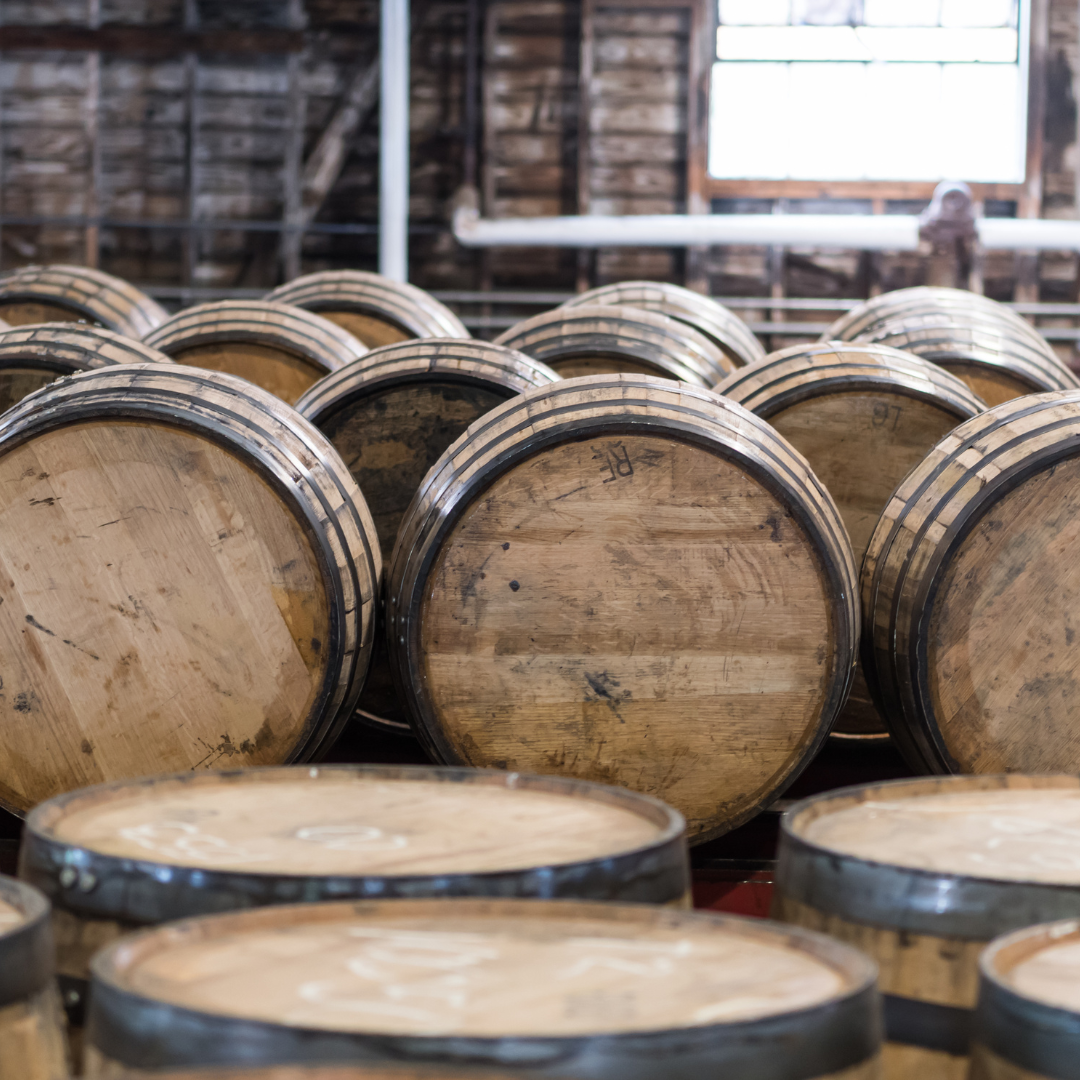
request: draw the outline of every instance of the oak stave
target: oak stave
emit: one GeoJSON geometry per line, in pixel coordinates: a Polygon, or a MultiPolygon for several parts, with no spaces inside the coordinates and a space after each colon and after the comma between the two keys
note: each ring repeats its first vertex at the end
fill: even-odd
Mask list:
{"type": "Polygon", "coordinates": [[[648,281],[624,281],[587,290],[561,305],[563,309],[587,305],[625,305],[666,315],[686,323],[708,337],[738,366],[750,364],[765,356],[765,350],[746,323],[737,315],[713,299],[683,287],[668,283],[648,281]]]}
{"type": "Polygon", "coordinates": [[[420,741],[436,761],[577,776],[647,791],[677,806],[697,842],[739,825],[792,780],[817,750],[848,691],[858,633],[852,552],[833,502],[803,461],[764,421],[710,392],[645,376],[613,375],[562,381],[501,405],[471,426],[430,471],[402,525],[387,582],[387,633],[395,682],[420,741]],[[754,671],[753,643],[734,650],[731,635],[750,632],[772,642],[783,669],[766,702],[754,671]],[[770,730],[763,750],[740,764],[716,754],[727,736],[740,747],[752,694],[755,731],[770,730]],[[743,564],[763,581],[790,573],[789,594],[746,588],[743,564]],[[727,564],[722,537],[749,552],[727,564]],[[691,605],[678,621],[667,605],[691,605]],[[737,592],[742,619],[728,610],[737,592]],[[791,639],[793,619],[807,632],[791,639]],[[687,670],[674,680],[664,671],[687,670]]]}
{"type": "Polygon", "coordinates": [[[683,381],[695,386],[712,387],[736,366],[705,334],[670,316],[622,305],[595,305],[558,308],[519,322],[495,339],[495,343],[520,351],[545,364],[564,377],[619,373],[643,374],[683,381]]]}
{"type": "Polygon", "coordinates": [[[307,310],[278,302],[224,300],[194,306],[177,313],[144,338],[145,343],[169,355],[180,364],[222,371],[246,378],[290,404],[319,379],[366,354],[367,347],[341,327],[307,310]]]}
{"type": "Polygon", "coordinates": [[[267,393],[236,377],[179,366],[151,364],[101,368],[53,384],[9,410],[0,422],[0,474],[30,457],[51,462],[41,475],[23,470],[5,493],[3,558],[11,585],[0,608],[0,630],[7,638],[6,696],[0,699],[6,735],[0,750],[0,802],[19,815],[46,797],[93,782],[180,768],[304,760],[334,738],[354,710],[372,646],[375,596],[382,566],[371,518],[353,481],[322,434],[267,393]],[[79,592],[43,588],[30,564],[45,565],[61,583],[65,566],[51,547],[60,543],[75,574],[84,557],[91,582],[86,604],[79,592]],[[142,707],[140,738],[118,738],[114,720],[142,707]],[[96,465],[107,457],[119,488],[101,488],[96,465]],[[168,656],[143,667],[154,649],[166,649],[168,656]],[[171,555],[184,538],[183,564],[171,555]],[[80,702],[76,713],[67,697],[68,686],[80,702]],[[67,510],[70,491],[79,490],[79,501],[67,510]],[[96,508],[108,521],[86,520],[96,508]]]}
{"type": "Polygon", "coordinates": [[[0,277],[0,317],[10,325],[68,320],[89,319],[112,331],[138,339],[142,338],[168,319],[168,313],[151,298],[122,279],[92,268],[59,264],[19,268],[0,277]]]}
{"type": "MultiPolygon", "coordinates": [[[[100,1055],[133,1067],[332,1060],[359,1064],[495,1065],[532,1075],[645,1080],[658,1074],[678,1080],[721,1074],[752,1075],[762,1080],[808,1080],[838,1074],[844,1080],[872,1080],[880,1040],[877,996],[872,965],[855,952],[814,934],[783,932],[759,922],[695,913],[672,913],[657,908],[523,900],[373,901],[271,909],[187,921],[124,939],[94,959],[89,1038],[100,1055]],[[588,949],[601,950],[614,938],[616,949],[655,948],[670,952],[675,932],[701,941],[706,949],[724,947],[763,958],[781,971],[802,970],[829,984],[803,988],[797,998],[808,1005],[784,1011],[790,999],[789,982],[777,986],[755,971],[747,978],[775,997],[787,994],[787,1000],[744,1004],[742,1017],[695,1020],[688,1011],[701,998],[701,987],[683,988],[680,955],[668,963],[686,1004],[663,999],[664,1020],[637,1014],[641,990],[664,976],[644,973],[641,962],[609,972],[602,961],[588,968],[587,991],[599,1002],[615,992],[623,1012],[589,1015],[587,1001],[568,997],[560,1020],[546,1018],[558,1010],[559,991],[547,971],[565,952],[575,931],[584,939],[573,952],[588,960],[588,949]],[[466,990],[459,1001],[426,1003],[433,1020],[340,1013],[321,1003],[317,1017],[290,1009],[288,1022],[280,1018],[291,1000],[300,1000],[287,986],[305,978],[306,970],[323,972],[336,991],[335,972],[320,958],[346,933],[364,964],[366,939],[382,958],[381,969],[396,962],[394,949],[440,949],[462,956],[459,981],[467,988],[476,969],[487,987],[507,987],[479,1023],[466,990]],[[237,945],[248,950],[247,970],[256,980],[263,961],[257,953],[285,933],[306,935],[317,952],[280,974],[277,1000],[236,1006],[216,1004],[223,992],[207,980],[193,996],[171,981],[168,971],[193,952],[212,959],[237,945]],[[541,1016],[522,1011],[514,997],[541,998],[549,985],[557,997],[541,1016]]],[[[337,993],[375,993],[396,974],[352,969],[337,993]]]]}
{"type": "Polygon", "coordinates": [[[381,275],[357,270],[334,270],[303,275],[272,290],[264,299],[297,306],[320,314],[353,333],[367,346],[373,348],[412,338],[452,338],[467,339],[471,336],[461,320],[448,308],[425,291],[407,283],[394,281],[381,275]]]}

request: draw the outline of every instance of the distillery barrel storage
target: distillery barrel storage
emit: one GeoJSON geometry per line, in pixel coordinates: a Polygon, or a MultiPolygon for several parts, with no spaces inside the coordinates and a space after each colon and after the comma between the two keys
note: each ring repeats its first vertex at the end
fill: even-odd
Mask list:
{"type": "Polygon", "coordinates": [[[89,267],[54,264],[23,267],[0,276],[0,318],[11,326],[59,321],[87,321],[136,339],[144,337],[168,318],[168,313],[150,297],[120,278],[89,267]]]}
{"type": "MultiPolygon", "coordinates": [[[[384,562],[388,565],[403,514],[427,472],[443,452],[474,421],[495,406],[520,393],[559,380],[558,374],[522,353],[481,341],[442,338],[407,342],[380,348],[319,381],[294,406],[331,440],[363,492],[379,535],[384,562]]],[[[385,643],[381,634],[358,711],[366,722],[391,730],[409,732],[408,723],[391,682],[385,643]]]]}
{"type": "Polygon", "coordinates": [[[332,738],[353,712],[370,654],[381,559],[373,525],[356,485],[325,437],[272,396],[233,376],[175,365],[146,364],[102,368],[62,380],[16,405],[0,419],[0,629],[5,659],[0,707],[0,804],[18,813],[55,794],[92,783],[163,772],[304,760],[332,738]]]}
{"type": "Polygon", "coordinates": [[[1080,822],[1080,779],[1076,776],[1009,776],[926,778],[888,782],[825,793],[795,804],[782,818],[774,916],[793,924],[824,932],[864,951],[877,962],[884,1001],[887,1043],[884,1056],[886,1080],[964,1079],[978,982],[976,962],[986,943],[1003,932],[1050,919],[1080,915],[1080,862],[1074,854],[1080,822]]]}
{"type": "Polygon", "coordinates": [[[801,458],[766,422],[711,392],[637,374],[571,379],[519,396],[476,421],[430,471],[402,525],[387,585],[388,640],[395,679],[418,735],[434,758],[443,762],[568,775],[623,785],[661,797],[686,815],[691,836],[703,841],[746,820],[784,788],[816,753],[848,691],[858,637],[854,561],[836,506],[801,458]]]}
{"type": "Polygon", "coordinates": [[[741,366],[752,363],[765,355],[765,350],[744,321],[726,307],[711,298],[683,287],[664,282],[642,281],[624,281],[587,290],[562,305],[563,309],[587,305],[626,305],[663,314],[685,323],[704,334],[720,347],[735,365],[741,366]]]}
{"type": "Polygon", "coordinates": [[[40,892],[28,885],[0,875],[0,1080],[68,1080],[67,1046],[63,1031],[63,1017],[54,977],[54,960],[48,901],[40,892]]]}
{"type": "Polygon", "coordinates": [[[901,482],[872,535],[862,570],[863,662],[869,687],[902,753],[920,772],[1080,772],[1080,744],[1074,736],[1072,697],[1080,662],[1073,644],[1080,569],[1070,556],[1080,524],[1076,511],[1080,454],[1080,390],[1019,397],[959,425],[901,482]]]}
{"type": "Polygon", "coordinates": [[[137,340],[99,327],[66,322],[59,322],[17,327],[0,331],[0,411],[5,410],[32,392],[63,376],[115,364],[148,363],[173,363],[169,357],[137,340]]]}
{"type": "Polygon", "coordinates": [[[857,952],[825,938],[751,920],[630,905],[515,900],[398,900],[280,907],[185,921],[123,939],[94,958],[88,1037],[92,1045],[89,1076],[101,1078],[108,1063],[145,1067],[308,1060],[489,1064],[535,1076],[622,1080],[699,1080],[704,1076],[751,1076],[765,1080],[799,1080],[840,1075],[851,1080],[869,1080],[877,1074],[880,1023],[873,965],[857,952]]]}
{"type": "Polygon", "coordinates": [[[470,334],[461,321],[452,311],[425,291],[411,284],[396,281],[375,273],[346,269],[307,274],[285,283],[266,295],[266,300],[292,305],[316,312],[347,330],[367,346],[373,348],[415,338],[469,338],[470,334]]]}
{"type": "Polygon", "coordinates": [[[145,338],[146,343],[172,357],[177,363],[239,375],[292,405],[317,380],[366,354],[367,348],[351,334],[321,316],[282,303],[226,300],[192,306],[172,317],[145,338]]]}
{"type": "Polygon", "coordinates": [[[58,968],[67,998],[84,998],[89,959],[96,950],[131,929],[191,916],[280,903],[372,897],[494,896],[587,899],[681,905],[689,899],[689,871],[683,818],[661,802],[626,790],[553,777],[532,777],[492,771],[415,767],[349,765],[201,772],[93,787],[46,801],[28,815],[20,857],[19,876],[39,887],[52,901],[58,968]]]}
{"type": "Polygon", "coordinates": [[[979,995],[973,1030],[971,1080],[1077,1080],[1080,1076],[1080,921],[1072,919],[1022,929],[995,940],[981,955],[979,995]]]}
{"type": "MultiPolygon", "coordinates": [[[[895,349],[869,344],[834,342],[791,346],[733,373],[714,389],[767,421],[799,451],[835,500],[852,543],[856,565],[861,564],[871,533],[896,486],[954,426],[984,410],[985,406],[959,379],[927,362],[895,349]]],[[[833,731],[852,737],[883,736],[885,729],[872,704],[861,671],[833,731]]]]}
{"type": "Polygon", "coordinates": [[[545,364],[565,378],[613,373],[636,373],[675,379],[699,386],[711,387],[737,366],[707,335],[670,316],[626,306],[593,305],[555,309],[520,322],[495,339],[496,343],[520,351],[545,364]]]}

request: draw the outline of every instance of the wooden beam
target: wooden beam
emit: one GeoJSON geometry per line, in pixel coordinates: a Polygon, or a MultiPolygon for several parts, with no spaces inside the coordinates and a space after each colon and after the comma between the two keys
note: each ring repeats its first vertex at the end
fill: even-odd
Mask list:
{"type": "Polygon", "coordinates": [[[124,26],[84,27],[73,25],[0,25],[0,49],[5,51],[38,50],[81,51],[166,56],[180,55],[186,52],[244,54],[299,53],[306,47],[304,32],[286,29],[252,29],[185,30],[154,26],[124,26]]]}

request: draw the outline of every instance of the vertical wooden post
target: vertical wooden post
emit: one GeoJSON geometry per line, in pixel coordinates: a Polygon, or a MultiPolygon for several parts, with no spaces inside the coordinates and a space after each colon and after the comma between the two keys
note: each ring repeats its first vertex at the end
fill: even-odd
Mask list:
{"type": "MultiPolygon", "coordinates": [[[[1030,43],[1027,134],[1026,177],[1018,208],[1018,217],[1035,218],[1041,216],[1044,126],[1046,103],[1046,83],[1049,34],[1049,0],[1030,0],[1030,43]]],[[[1032,302],[1039,299],[1038,254],[1034,251],[1022,251],[1016,255],[1016,284],[1014,297],[1017,301],[1032,302]]]]}
{"type": "MultiPolygon", "coordinates": [[[[97,221],[101,213],[101,149],[100,130],[101,56],[100,51],[91,51],[85,57],[86,79],[86,92],[84,100],[84,125],[89,151],[89,183],[84,203],[84,214],[94,222],[85,228],[84,263],[89,267],[98,268],[100,260],[100,228],[97,221]]],[[[87,24],[90,29],[100,28],[100,0],[87,0],[87,24]]]]}
{"type": "MultiPolygon", "coordinates": [[[[306,126],[307,102],[303,87],[303,55],[293,52],[287,59],[288,122],[283,165],[283,229],[280,248],[284,280],[288,281],[300,275],[304,220],[301,177],[306,126]]],[[[306,23],[302,0],[289,0],[289,26],[299,32],[306,23]]]]}
{"type": "MultiPolygon", "coordinates": [[[[184,284],[190,288],[195,284],[199,254],[200,238],[194,226],[197,218],[197,200],[199,188],[198,165],[198,140],[200,124],[199,63],[196,52],[187,52],[184,56],[185,88],[186,92],[186,161],[185,176],[187,228],[183,238],[184,284]]],[[[185,31],[193,31],[198,26],[198,11],[196,0],[184,0],[183,23],[185,31]]]]}
{"type": "MultiPolygon", "coordinates": [[[[704,191],[707,162],[709,107],[712,59],[715,53],[715,19],[713,15],[716,5],[708,0],[692,0],[689,9],[688,75],[687,94],[687,152],[685,194],[687,214],[706,214],[711,211],[704,191]]],[[[684,282],[687,287],[706,294],[709,290],[705,264],[708,247],[695,246],[685,249],[684,282]]]]}
{"type": "MultiPolygon", "coordinates": [[[[590,213],[591,201],[591,111],[594,52],[594,0],[583,0],[581,10],[577,158],[577,214],[584,215],[590,213]]],[[[592,284],[591,264],[595,255],[588,249],[578,249],[576,291],[580,293],[588,290],[592,284]]]]}

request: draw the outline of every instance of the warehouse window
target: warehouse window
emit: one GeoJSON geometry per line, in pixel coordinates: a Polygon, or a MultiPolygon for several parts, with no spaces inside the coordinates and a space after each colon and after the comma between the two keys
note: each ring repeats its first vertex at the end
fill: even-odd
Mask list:
{"type": "Polygon", "coordinates": [[[712,77],[708,167],[711,176],[722,179],[934,181],[947,178],[976,182],[1022,182],[1025,174],[1029,0],[718,0],[719,20],[712,77]]]}

